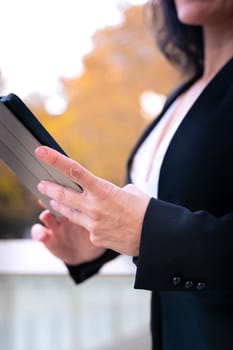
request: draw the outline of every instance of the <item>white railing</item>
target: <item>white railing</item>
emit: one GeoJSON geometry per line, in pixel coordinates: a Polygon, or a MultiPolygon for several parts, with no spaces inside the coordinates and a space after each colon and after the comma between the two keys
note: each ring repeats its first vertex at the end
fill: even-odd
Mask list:
{"type": "MultiPolygon", "coordinates": [[[[66,274],[67,270],[64,264],[57,258],[52,255],[42,244],[29,239],[20,239],[16,240],[0,240],[0,274],[66,274]]],[[[119,257],[108,263],[101,269],[100,273],[110,275],[131,275],[135,273],[135,268],[132,262],[132,258],[125,256],[119,256],[119,257]]]]}
{"type": "Polygon", "coordinates": [[[63,263],[52,255],[40,244],[29,239],[27,240],[0,240],[0,349],[9,350],[109,350],[150,350],[149,320],[150,294],[146,291],[137,291],[133,289],[134,279],[134,266],[129,257],[121,256],[106,265],[96,277],[88,279],[85,283],[76,286],[68,276],[67,271],[63,263]]]}

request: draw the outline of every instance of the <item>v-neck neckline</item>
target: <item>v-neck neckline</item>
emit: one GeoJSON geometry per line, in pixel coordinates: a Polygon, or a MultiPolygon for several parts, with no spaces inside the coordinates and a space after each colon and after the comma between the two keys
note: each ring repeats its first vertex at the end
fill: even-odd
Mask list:
{"type": "MultiPolygon", "coordinates": [[[[233,69],[233,56],[225,64],[210,80],[201,92],[197,98],[187,112],[175,133],[166,152],[163,163],[161,169],[162,170],[164,162],[165,162],[170,146],[175,138],[178,132],[188,120],[190,115],[192,115],[196,108],[200,105],[203,100],[203,103],[208,96],[209,91],[214,91],[217,96],[220,92],[219,89],[216,89],[216,85],[221,86],[221,82],[225,79],[227,72],[233,69]],[[211,88],[214,87],[215,89],[211,88]]],[[[129,170],[134,156],[139,148],[146,138],[166,113],[166,112],[176,99],[189,88],[199,79],[201,78],[201,74],[197,74],[189,80],[185,82],[179,87],[175,91],[168,99],[162,111],[158,117],[152,122],[144,132],[141,137],[136,144],[131,153],[128,162],[128,172],[129,170]]]]}

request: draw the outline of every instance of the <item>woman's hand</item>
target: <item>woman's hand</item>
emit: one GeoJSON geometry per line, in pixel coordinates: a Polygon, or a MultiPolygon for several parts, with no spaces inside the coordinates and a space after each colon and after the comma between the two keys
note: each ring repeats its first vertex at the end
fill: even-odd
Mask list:
{"type": "Polygon", "coordinates": [[[77,183],[81,185],[83,189],[83,193],[76,192],[72,189],[61,186],[55,183],[45,181],[41,181],[38,185],[39,191],[51,198],[51,206],[65,217],[71,222],[80,226],[90,233],[90,241],[95,247],[108,248],[127,255],[134,256],[138,255],[143,220],[150,198],[142,192],[132,185],[128,185],[123,188],[117,187],[111,183],[97,177],[92,174],[75,161],[50,148],[42,146],[36,149],[36,156],[42,161],[52,166],[77,183]]]}
{"type": "Polygon", "coordinates": [[[57,257],[65,262],[66,264],[73,265],[84,263],[96,259],[104,253],[105,249],[96,247],[90,242],[89,234],[90,233],[83,228],[71,222],[66,217],[57,217],[48,211],[50,210],[45,210],[40,215],[40,219],[45,225],[36,224],[32,227],[31,232],[32,238],[43,243],[49,251],[57,257]]]}

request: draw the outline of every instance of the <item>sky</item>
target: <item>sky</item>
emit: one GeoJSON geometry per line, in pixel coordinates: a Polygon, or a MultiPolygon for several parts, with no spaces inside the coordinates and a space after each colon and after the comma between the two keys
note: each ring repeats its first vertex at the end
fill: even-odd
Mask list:
{"type": "Polygon", "coordinates": [[[48,108],[54,104],[59,105],[59,98],[62,110],[62,100],[59,96],[59,77],[69,78],[77,76],[82,72],[82,57],[93,49],[91,38],[95,31],[104,27],[118,25],[123,19],[119,6],[143,5],[147,0],[98,0],[6,0],[1,3],[1,14],[0,29],[1,35],[0,58],[0,70],[5,82],[4,88],[1,92],[2,95],[10,92],[14,92],[23,98],[34,93],[38,93],[48,98],[48,108]]]}

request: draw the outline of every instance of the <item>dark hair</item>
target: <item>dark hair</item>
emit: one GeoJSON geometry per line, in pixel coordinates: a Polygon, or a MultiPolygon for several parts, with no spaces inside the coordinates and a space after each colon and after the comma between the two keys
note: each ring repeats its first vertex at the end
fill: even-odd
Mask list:
{"type": "Polygon", "coordinates": [[[203,61],[204,53],[202,28],[198,26],[187,25],[180,22],[178,18],[174,0],[150,0],[149,5],[152,11],[152,25],[155,32],[157,44],[159,48],[169,61],[177,66],[181,70],[184,72],[191,72],[195,74],[200,74],[203,70],[203,61]]]}

